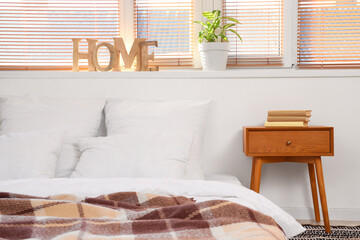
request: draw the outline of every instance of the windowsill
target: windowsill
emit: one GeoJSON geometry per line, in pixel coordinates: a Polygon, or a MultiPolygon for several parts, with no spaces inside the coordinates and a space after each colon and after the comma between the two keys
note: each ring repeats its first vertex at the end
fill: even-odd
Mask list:
{"type": "Polygon", "coordinates": [[[122,78],[127,79],[234,79],[263,78],[311,78],[356,77],[360,77],[360,70],[349,69],[337,70],[292,69],[228,69],[225,71],[206,72],[199,69],[183,69],[179,70],[162,70],[158,72],[83,72],[61,71],[0,71],[0,79],[35,79],[33,78],[42,79],[120,79],[122,78]]]}

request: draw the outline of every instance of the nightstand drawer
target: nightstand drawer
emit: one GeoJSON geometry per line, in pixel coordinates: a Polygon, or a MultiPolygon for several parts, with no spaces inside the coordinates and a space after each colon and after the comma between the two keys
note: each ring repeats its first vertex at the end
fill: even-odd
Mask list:
{"type": "Polygon", "coordinates": [[[266,131],[249,131],[248,133],[247,140],[248,154],[260,156],[283,156],[281,155],[292,156],[305,155],[309,156],[332,155],[332,139],[331,132],[327,130],[293,131],[289,130],[268,130],[266,131]]]}

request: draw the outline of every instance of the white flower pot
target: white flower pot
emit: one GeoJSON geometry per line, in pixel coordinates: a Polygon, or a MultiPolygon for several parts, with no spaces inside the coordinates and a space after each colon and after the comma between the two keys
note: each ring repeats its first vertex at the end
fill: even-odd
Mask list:
{"type": "Polygon", "coordinates": [[[200,43],[199,42],[198,47],[200,54],[202,65],[203,70],[206,71],[222,71],[226,70],[227,60],[229,52],[230,46],[231,45],[227,42],[208,42],[206,43],[200,43]]]}

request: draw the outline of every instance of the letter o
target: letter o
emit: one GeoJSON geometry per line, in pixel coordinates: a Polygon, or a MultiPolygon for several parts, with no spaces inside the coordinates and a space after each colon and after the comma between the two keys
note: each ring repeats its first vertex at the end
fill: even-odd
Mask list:
{"type": "Polygon", "coordinates": [[[96,70],[101,71],[109,71],[113,69],[115,65],[116,61],[116,51],[115,47],[111,44],[110,43],[102,42],[95,47],[93,56],[93,60],[96,70]],[[108,65],[104,68],[99,65],[98,60],[98,51],[100,47],[101,47],[104,46],[109,50],[110,56],[110,61],[108,65]]]}

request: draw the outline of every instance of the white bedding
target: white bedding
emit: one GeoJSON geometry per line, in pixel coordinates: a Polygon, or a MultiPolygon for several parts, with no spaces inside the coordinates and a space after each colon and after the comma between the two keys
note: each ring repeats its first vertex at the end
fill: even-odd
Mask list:
{"type": "Polygon", "coordinates": [[[193,180],[161,179],[118,178],[96,179],[79,178],[75,179],[69,178],[54,178],[50,179],[30,179],[8,180],[0,181],[0,192],[8,192],[47,197],[45,196],[54,195],[65,193],[70,194],[74,194],[81,197],[90,196],[97,196],[103,194],[115,192],[126,191],[151,192],[157,194],[165,194],[180,195],[189,197],[193,197],[198,201],[204,201],[212,199],[223,199],[238,203],[273,217],[286,233],[287,237],[291,237],[304,231],[304,228],[292,217],[273,203],[262,196],[238,184],[226,183],[213,181],[193,180]]]}
{"type": "Polygon", "coordinates": [[[233,175],[223,174],[206,174],[208,175],[204,175],[204,180],[209,181],[215,181],[225,183],[230,183],[235,184],[242,185],[238,178],[237,177],[233,175]]]}

